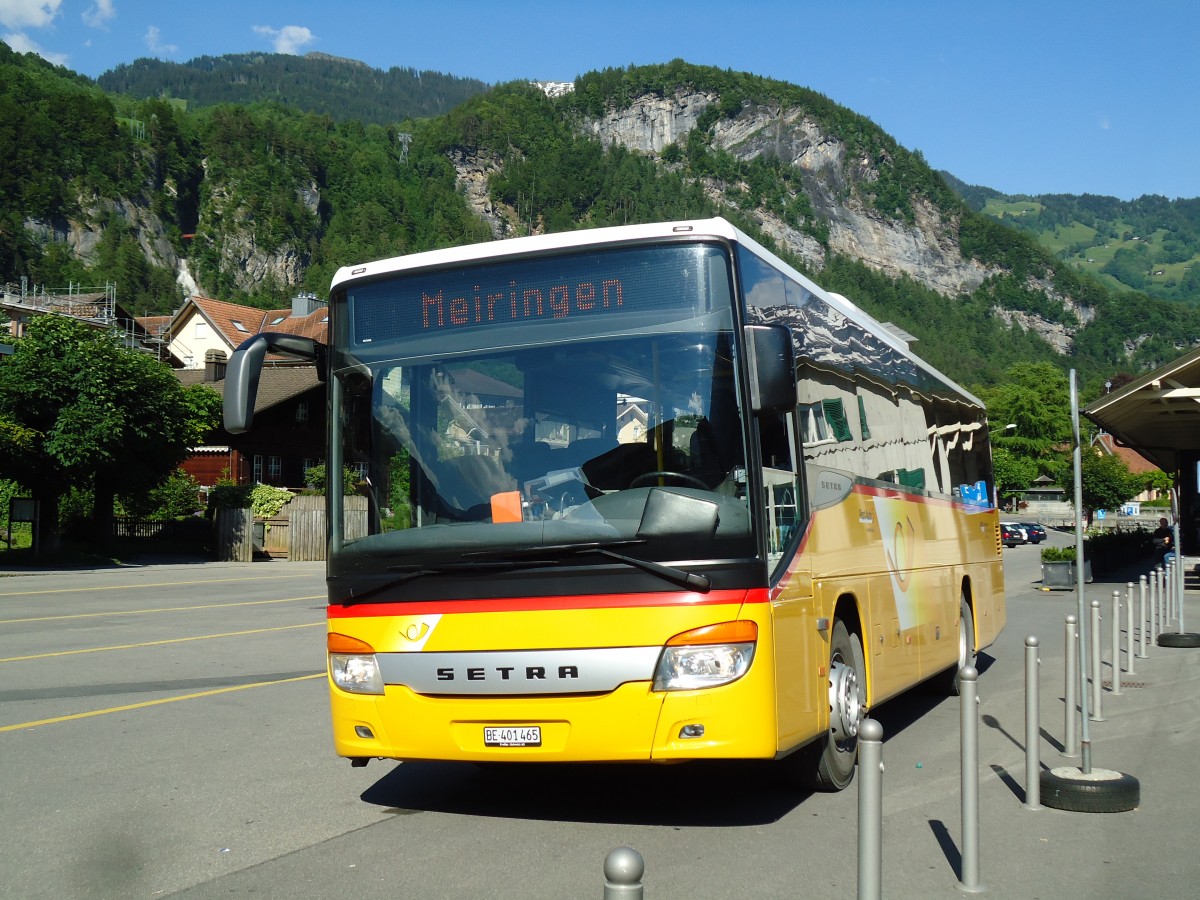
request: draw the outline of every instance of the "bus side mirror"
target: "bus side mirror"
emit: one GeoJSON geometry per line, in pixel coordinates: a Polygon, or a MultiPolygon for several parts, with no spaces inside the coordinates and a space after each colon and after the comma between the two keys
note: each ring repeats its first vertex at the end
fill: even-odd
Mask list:
{"type": "Polygon", "coordinates": [[[303,359],[312,360],[317,364],[320,376],[324,378],[325,345],[310,338],[280,332],[268,332],[257,334],[243,342],[234,352],[227,364],[223,394],[223,414],[225,430],[232,434],[246,433],[252,425],[254,409],[263,362],[268,352],[285,353],[303,359]]]}
{"type": "Polygon", "coordinates": [[[790,329],[783,324],[746,325],[744,331],[750,375],[751,402],[755,413],[783,413],[793,410],[798,402],[795,377],[795,358],[790,329]]]}

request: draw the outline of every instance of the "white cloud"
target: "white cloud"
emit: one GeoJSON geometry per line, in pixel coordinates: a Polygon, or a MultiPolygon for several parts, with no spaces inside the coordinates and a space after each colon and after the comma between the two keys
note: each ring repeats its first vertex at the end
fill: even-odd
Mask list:
{"type": "Polygon", "coordinates": [[[33,52],[52,64],[66,66],[69,57],[65,54],[46,51],[35,42],[31,40],[24,33],[17,32],[3,34],[3,40],[14,52],[23,53],[33,52]]]}
{"type": "Polygon", "coordinates": [[[178,47],[172,44],[162,43],[160,29],[153,25],[148,27],[143,39],[149,49],[155,54],[168,55],[174,54],[178,51],[178,47]]]}
{"type": "Polygon", "coordinates": [[[114,0],[96,0],[82,15],[83,21],[89,26],[95,28],[105,28],[108,22],[115,18],[116,14],[113,4],[114,0]]]}
{"type": "Polygon", "coordinates": [[[258,34],[271,39],[276,53],[295,55],[304,47],[318,39],[307,27],[291,25],[285,26],[281,29],[260,25],[253,27],[253,31],[258,34]]]}
{"type": "Polygon", "coordinates": [[[62,0],[0,0],[0,24],[9,28],[18,29],[28,27],[40,28],[49,25],[58,13],[62,0]]]}
{"type": "Polygon", "coordinates": [[[1110,119],[1106,116],[1102,116],[1099,122],[1099,126],[1101,130],[1110,130],[1110,119]]]}

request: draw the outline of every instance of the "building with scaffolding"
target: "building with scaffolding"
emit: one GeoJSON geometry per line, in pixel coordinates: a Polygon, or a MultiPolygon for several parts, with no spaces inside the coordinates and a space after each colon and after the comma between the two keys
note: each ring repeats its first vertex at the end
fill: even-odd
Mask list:
{"type": "Polygon", "coordinates": [[[152,354],[161,361],[171,363],[167,346],[160,336],[149,332],[140,319],[122,307],[117,299],[117,285],[112,282],[96,287],[71,284],[64,288],[49,288],[37,285],[30,287],[23,277],[19,285],[7,284],[0,288],[0,313],[7,315],[6,333],[13,338],[19,338],[24,334],[29,322],[38,316],[51,315],[63,315],[75,318],[93,327],[120,333],[124,346],[152,354]]]}

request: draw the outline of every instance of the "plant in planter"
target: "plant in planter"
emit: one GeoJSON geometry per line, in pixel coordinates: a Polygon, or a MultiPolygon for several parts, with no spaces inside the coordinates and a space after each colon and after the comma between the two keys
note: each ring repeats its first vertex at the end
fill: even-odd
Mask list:
{"type": "Polygon", "coordinates": [[[1074,562],[1076,558],[1076,548],[1073,546],[1059,547],[1053,546],[1046,546],[1041,549],[1040,554],[1042,562],[1074,562]]]}
{"type": "MultiPolygon", "coordinates": [[[[1076,574],[1076,550],[1074,546],[1060,547],[1048,546],[1041,549],[1043,589],[1063,588],[1068,589],[1075,586],[1076,574]]],[[[1084,568],[1084,583],[1089,583],[1093,580],[1092,576],[1090,556],[1085,551],[1084,568]]]]}

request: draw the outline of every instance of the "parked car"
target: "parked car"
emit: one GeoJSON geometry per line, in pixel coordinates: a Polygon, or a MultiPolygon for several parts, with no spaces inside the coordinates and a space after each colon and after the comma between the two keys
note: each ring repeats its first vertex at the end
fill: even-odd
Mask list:
{"type": "Polygon", "coordinates": [[[1027,542],[1027,537],[1025,532],[1015,523],[1005,522],[1000,522],[1001,534],[1001,542],[1006,547],[1013,547],[1027,542]]]}
{"type": "Polygon", "coordinates": [[[1024,529],[1026,533],[1028,542],[1037,544],[1045,540],[1047,536],[1045,528],[1041,525],[1037,523],[1019,523],[1020,527],[1024,529]]]}

